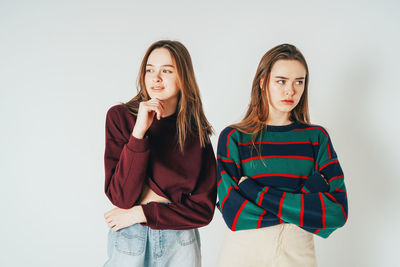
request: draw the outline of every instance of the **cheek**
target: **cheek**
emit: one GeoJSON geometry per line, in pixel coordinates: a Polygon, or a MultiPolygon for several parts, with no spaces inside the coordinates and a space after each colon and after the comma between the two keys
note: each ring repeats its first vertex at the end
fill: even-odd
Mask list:
{"type": "Polygon", "coordinates": [[[174,89],[178,87],[178,81],[176,77],[172,77],[167,80],[168,84],[171,88],[175,88],[174,89]]]}
{"type": "Polygon", "coordinates": [[[271,85],[269,88],[269,90],[270,96],[272,100],[276,99],[281,98],[281,97],[283,93],[283,89],[282,91],[280,87],[275,85],[271,85]]]}
{"type": "Polygon", "coordinates": [[[150,83],[151,79],[149,76],[150,75],[145,75],[144,80],[145,84],[148,85],[150,83]]]}
{"type": "Polygon", "coordinates": [[[298,98],[299,99],[300,99],[304,92],[304,87],[301,88],[300,87],[297,91],[296,89],[296,95],[298,98]]]}

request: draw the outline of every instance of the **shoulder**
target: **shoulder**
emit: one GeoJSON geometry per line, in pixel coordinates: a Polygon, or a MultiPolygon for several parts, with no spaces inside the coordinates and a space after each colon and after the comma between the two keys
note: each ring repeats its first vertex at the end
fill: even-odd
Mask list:
{"type": "Polygon", "coordinates": [[[107,112],[107,118],[117,118],[125,115],[130,112],[121,104],[117,104],[119,105],[115,105],[109,108],[107,112]]]}
{"type": "Polygon", "coordinates": [[[228,142],[230,138],[231,139],[235,139],[240,135],[240,131],[236,128],[229,126],[227,127],[225,127],[221,132],[219,136],[219,142],[228,142]]]}
{"type": "Polygon", "coordinates": [[[241,139],[242,132],[241,132],[236,128],[229,126],[222,130],[219,136],[218,144],[217,149],[217,154],[220,155],[229,155],[229,150],[235,149],[238,145],[241,139]]]}
{"type": "Polygon", "coordinates": [[[121,138],[128,139],[131,133],[135,123],[135,117],[121,104],[117,105],[113,105],[107,112],[106,121],[106,130],[109,135],[116,136],[120,136],[121,138]]]}
{"type": "Polygon", "coordinates": [[[310,124],[298,123],[297,127],[294,129],[297,131],[304,131],[310,134],[311,135],[321,137],[329,138],[329,135],[327,129],[323,126],[315,124],[310,124]]]}
{"type": "Polygon", "coordinates": [[[121,104],[120,104],[112,106],[108,109],[106,119],[107,117],[107,121],[109,121],[125,123],[132,120],[135,120],[135,118],[128,110],[128,109],[121,104]]]}

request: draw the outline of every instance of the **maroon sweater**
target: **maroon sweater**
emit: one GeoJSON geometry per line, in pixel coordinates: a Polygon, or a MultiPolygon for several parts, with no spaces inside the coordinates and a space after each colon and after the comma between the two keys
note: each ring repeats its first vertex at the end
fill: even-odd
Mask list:
{"type": "Polygon", "coordinates": [[[115,206],[126,209],[132,207],[138,202],[142,192],[143,185],[146,184],[156,193],[171,200],[171,204],[152,202],[142,207],[147,221],[146,225],[153,229],[192,229],[207,225],[213,217],[216,199],[216,161],[212,147],[210,143],[204,148],[200,148],[200,141],[198,137],[190,136],[186,138],[183,155],[177,144],[176,114],[159,120],[155,119],[143,139],[137,139],[131,134],[134,127],[136,118],[132,115],[121,104],[110,108],[107,114],[106,123],[105,170],[105,193],[115,206]]]}

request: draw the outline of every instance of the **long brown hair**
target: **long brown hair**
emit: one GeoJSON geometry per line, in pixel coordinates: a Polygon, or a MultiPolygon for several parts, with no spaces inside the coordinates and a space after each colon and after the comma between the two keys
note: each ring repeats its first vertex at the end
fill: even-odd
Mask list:
{"type": "Polygon", "coordinates": [[[178,86],[180,93],[177,109],[177,117],[178,143],[181,151],[183,152],[185,141],[188,133],[199,137],[201,147],[205,147],[206,144],[210,142],[209,136],[214,132],[204,114],[199,89],[195,77],[192,62],[189,52],[183,44],[177,41],[167,40],[161,40],[152,44],[147,50],[142,60],[138,77],[137,86],[138,94],[128,102],[123,104],[132,115],[137,116],[140,102],[149,100],[150,98],[147,92],[145,84],[146,65],[149,57],[152,51],[158,48],[165,48],[169,51],[176,66],[178,81],[178,86]]]}
{"type": "MultiPolygon", "coordinates": [[[[297,60],[306,68],[306,75],[304,83],[304,90],[299,102],[295,108],[291,111],[290,118],[293,121],[297,121],[303,123],[310,124],[310,121],[308,107],[308,89],[309,73],[307,64],[305,59],[301,52],[294,46],[289,44],[281,44],[267,51],[261,60],[257,68],[256,74],[253,81],[251,95],[251,99],[245,116],[241,122],[230,126],[238,129],[240,131],[252,135],[253,148],[255,148],[255,141],[266,129],[266,124],[269,113],[269,108],[267,94],[266,92],[270,77],[271,70],[274,64],[279,60],[297,60]],[[260,83],[262,79],[264,81],[261,88],[260,83]]],[[[261,151],[259,150],[259,155],[261,155],[261,151]]]]}
{"type": "Polygon", "coordinates": [[[249,106],[245,116],[242,121],[231,126],[245,133],[256,135],[265,128],[269,112],[268,100],[266,92],[270,77],[271,70],[275,62],[279,60],[297,60],[306,68],[306,75],[304,85],[304,90],[299,102],[295,108],[291,111],[290,118],[296,121],[309,124],[310,123],[308,107],[308,89],[309,73],[307,64],[305,59],[301,52],[294,46],[289,44],[281,44],[267,51],[259,63],[253,82],[252,87],[251,98],[249,106]],[[261,88],[260,84],[261,80],[265,81],[261,88]]]}

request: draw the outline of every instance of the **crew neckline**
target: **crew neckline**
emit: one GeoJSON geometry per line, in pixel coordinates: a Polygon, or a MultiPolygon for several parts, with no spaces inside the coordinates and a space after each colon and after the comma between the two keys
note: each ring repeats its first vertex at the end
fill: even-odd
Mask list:
{"type": "Polygon", "coordinates": [[[291,123],[286,125],[267,125],[267,131],[272,132],[286,132],[292,130],[297,127],[300,123],[297,121],[295,121],[291,123]]]}
{"type": "Polygon", "coordinates": [[[172,114],[170,115],[165,117],[161,117],[160,121],[161,120],[167,120],[175,118],[177,118],[177,114],[178,114],[177,110],[172,114]]]}

